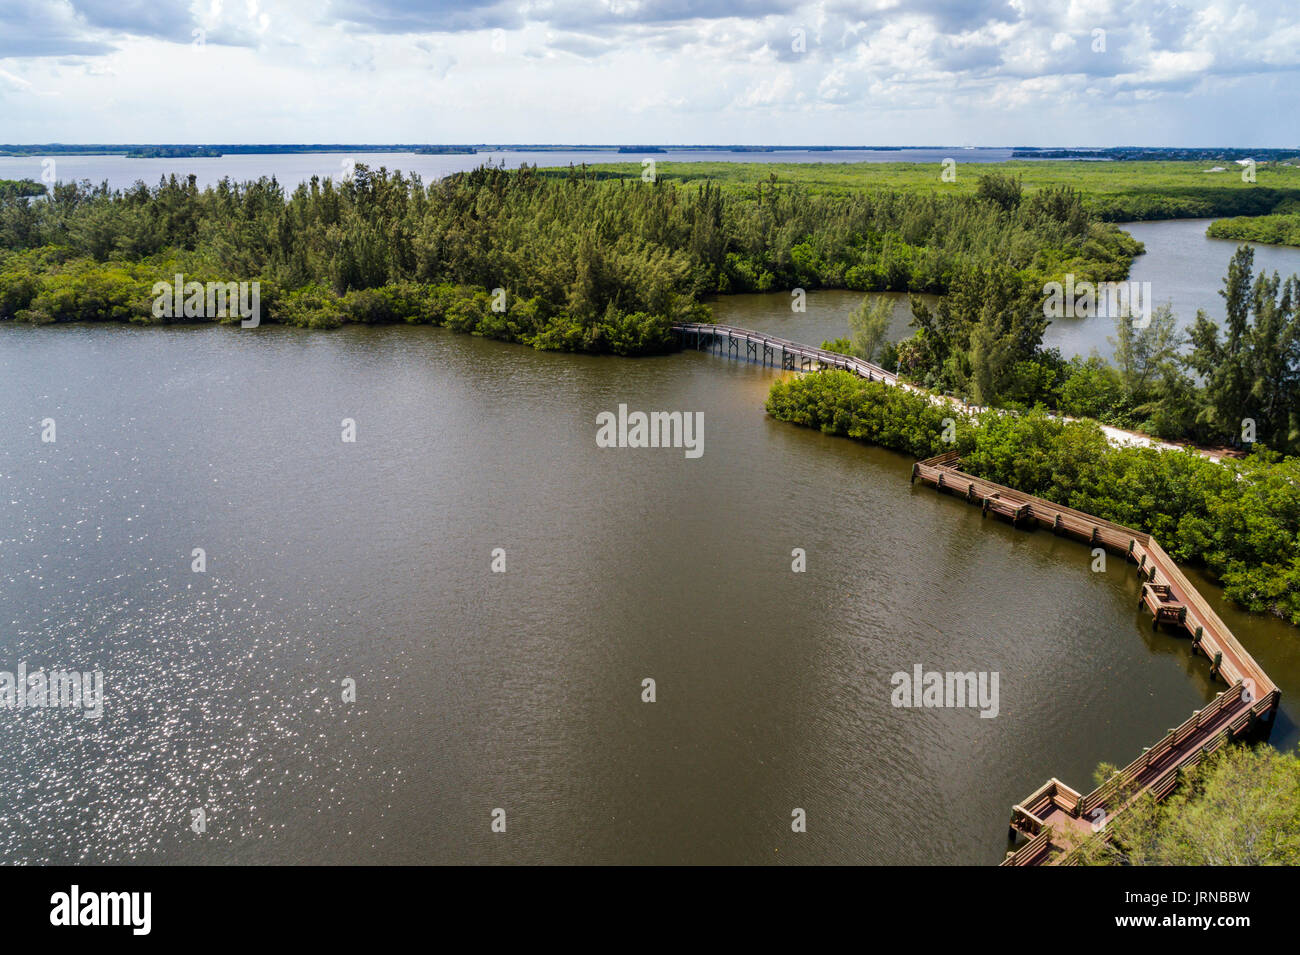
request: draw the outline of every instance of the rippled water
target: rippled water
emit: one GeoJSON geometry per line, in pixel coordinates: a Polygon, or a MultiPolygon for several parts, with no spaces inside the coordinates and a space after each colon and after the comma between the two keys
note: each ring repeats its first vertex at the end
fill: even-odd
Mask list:
{"type": "MultiPolygon", "coordinates": [[[[1009,807],[1053,774],[1083,789],[1097,761],[1126,762],[1218,689],[1184,641],[1153,633],[1135,606],[1138,582],[1117,559],[1096,575],[1086,546],[980,519],[979,509],[908,484],[910,459],[766,419],[762,404],[775,372],[695,353],[637,360],[546,354],[426,328],[260,328],[0,327],[0,667],[103,669],[108,695],[100,722],[65,711],[0,711],[0,846],[8,861],[317,862],[755,862],[996,863],[1003,856],[1009,807]],[[1000,672],[1000,716],[982,720],[974,710],[897,709],[890,705],[890,674],[913,667],[1000,672]],[[704,412],[705,453],[596,447],[595,415],[618,407],[704,412]],[[807,573],[790,572],[794,547],[807,549],[807,573]],[[808,832],[790,832],[793,808],[807,810],[808,832]],[[657,703],[641,703],[643,678],[657,680],[657,703]],[[357,421],[357,443],[341,442],[341,419],[357,421]],[[193,548],[206,549],[207,574],[191,572],[193,548]],[[507,832],[490,831],[492,809],[507,810],[507,832]],[[507,572],[490,573],[491,552],[505,548],[507,572]],[[57,443],[40,442],[44,418],[56,420],[57,443]],[[343,679],[356,679],[358,702],[341,701],[343,679]],[[192,810],[203,807],[208,831],[191,832],[192,810]]],[[[1299,664],[1291,628],[1241,627],[1237,632],[1290,693],[1299,664]]],[[[1275,737],[1295,736],[1285,714],[1275,737]]]]}

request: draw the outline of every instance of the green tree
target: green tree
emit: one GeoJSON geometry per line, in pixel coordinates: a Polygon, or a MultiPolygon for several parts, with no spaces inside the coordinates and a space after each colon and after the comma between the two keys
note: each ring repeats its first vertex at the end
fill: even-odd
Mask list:
{"type": "Polygon", "coordinates": [[[912,300],[913,324],[919,328],[930,360],[934,365],[932,376],[935,386],[967,395],[980,404],[996,403],[1019,361],[1032,361],[1038,354],[1047,322],[1035,285],[1021,273],[1005,265],[993,264],[965,270],[953,279],[949,294],[940,300],[933,310],[920,301],[912,300]]]}
{"type": "Polygon", "coordinates": [[[872,361],[885,339],[893,316],[893,301],[885,296],[877,296],[874,301],[866,296],[850,313],[848,319],[853,349],[853,354],[868,361],[872,361]]]}
{"type": "Polygon", "coordinates": [[[1166,304],[1154,309],[1149,322],[1144,327],[1139,319],[1126,312],[1116,318],[1116,337],[1108,339],[1114,348],[1115,361],[1126,392],[1135,404],[1145,400],[1164,369],[1175,362],[1179,353],[1179,336],[1175,317],[1170,306],[1166,304]]]}
{"type": "Polygon", "coordinates": [[[1090,417],[1105,421],[1114,421],[1117,412],[1122,412],[1125,407],[1125,388],[1118,372],[1095,352],[1086,359],[1077,356],[1069,363],[1066,379],[1060,388],[1059,409],[1064,414],[1079,417],[1090,417]]]}
{"type": "Polygon", "coordinates": [[[1021,178],[997,172],[979,176],[976,194],[980,199],[991,202],[1007,213],[1013,211],[1021,204],[1023,194],[1021,178]]]}
{"type": "Polygon", "coordinates": [[[1300,760],[1295,753],[1281,753],[1263,744],[1257,747],[1226,746],[1187,773],[1176,791],[1159,804],[1148,795],[1140,796],[1108,824],[1109,840],[1093,838],[1081,848],[1081,862],[1094,865],[1300,865],[1300,760]]]}
{"type": "Polygon", "coordinates": [[[1293,452],[1300,450],[1300,278],[1293,276],[1282,283],[1278,275],[1253,277],[1254,249],[1242,245],[1232,257],[1221,295],[1225,298],[1226,320],[1223,330],[1201,310],[1190,331],[1192,349],[1186,361],[1205,381],[1205,405],[1200,419],[1208,430],[1225,439],[1238,441],[1247,429],[1246,422],[1253,422],[1257,440],[1275,449],[1293,452]]]}

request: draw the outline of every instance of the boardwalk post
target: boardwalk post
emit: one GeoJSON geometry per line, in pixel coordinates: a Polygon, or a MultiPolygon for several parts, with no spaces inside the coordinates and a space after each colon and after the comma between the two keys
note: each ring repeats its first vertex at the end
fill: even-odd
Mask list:
{"type": "MultiPolygon", "coordinates": [[[[1278,708],[1281,693],[1224,624],[1197,596],[1196,589],[1152,537],[1108,523],[1108,532],[1131,534],[1126,555],[1138,560],[1138,574],[1142,581],[1138,609],[1147,606],[1152,612],[1152,627],[1158,631],[1161,622],[1175,623],[1191,633],[1193,645],[1213,657],[1211,675],[1227,681],[1230,675],[1237,693],[1219,692],[1211,703],[1174,728],[1154,746],[1144,748],[1141,755],[1124,770],[1119,770],[1090,794],[1075,793],[1054,779],[1013,808],[1011,830],[1030,839],[1010,853],[1003,864],[1012,866],[1072,864],[1076,860],[1069,841],[1055,841],[1056,825],[1042,822],[1059,813],[1076,820],[1090,818],[1094,809],[1103,808],[1112,816],[1126,808],[1126,799],[1118,799],[1120,788],[1132,782],[1135,792],[1147,792],[1157,800],[1165,798],[1177,784],[1184,766],[1194,766],[1200,758],[1246,732],[1268,736],[1278,708]],[[1240,689],[1248,678],[1259,686],[1258,700],[1248,707],[1241,707],[1240,689]],[[1194,619],[1188,610],[1198,609],[1194,619]]],[[[912,481],[918,476],[942,489],[949,488],[947,476],[968,480],[964,495],[980,498],[982,519],[990,510],[1017,523],[1026,515],[1046,526],[1049,513],[1053,529],[1083,539],[1083,527],[1090,527],[1089,543],[1118,547],[1123,538],[1102,536],[1100,524],[1086,524],[1095,518],[984,480],[976,493],[973,476],[959,470],[957,451],[924,461],[930,472],[921,472],[922,461],[913,464],[912,481]],[[1064,524],[1064,511],[1079,523],[1073,528],[1064,524]]]]}

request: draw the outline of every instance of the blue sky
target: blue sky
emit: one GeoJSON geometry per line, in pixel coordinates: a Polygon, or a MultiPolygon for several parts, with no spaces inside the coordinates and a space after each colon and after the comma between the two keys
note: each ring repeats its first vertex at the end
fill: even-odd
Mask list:
{"type": "Polygon", "coordinates": [[[884,144],[907,145],[1159,145],[1291,146],[1300,144],[1300,8],[1296,0],[1149,2],[1098,0],[874,0],[864,3],[763,0],[464,0],[334,0],[318,3],[263,0],[0,0],[0,142],[442,142],[884,144]]]}

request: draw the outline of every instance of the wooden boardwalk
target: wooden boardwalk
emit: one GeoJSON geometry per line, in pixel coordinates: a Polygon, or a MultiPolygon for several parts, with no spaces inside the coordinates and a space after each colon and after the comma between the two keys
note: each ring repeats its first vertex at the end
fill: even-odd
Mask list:
{"type": "Polygon", "coordinates": [[[1249,734],[1267,737],[1280,700],[1279,690],[1152,536],[961,472],[956,451],[914,464],[911,477],[979,504],[986,515],[1001,516],[1019,526],[1045,528],[1120,553],[1134,562],[1144,585],[1140,605],[1152,613],[1152,627],[1164,625],[1191,637],[1193,651],[1203,652],[1212,662],[1211,674],[1222,679],[1229,687],[1091,793],[1084,795],[1053,778],[1012,808],[1011,828],[1027,840],[1007,856],[1002,865],[1071,864],[1078,845],[1125,809],[1132,799],[1146,791],[1161,799],[1174,789],[1181,773],[1230,740],[1249,734]]]}
{"type": "MultiPolygon", "coordinates": [[[[1250,734],[1268,738],[1281,693],[1158,543],[1148,534],[961,472],[956,451],[916,463],[911,476],[980,505],[985,515],[1003,518],[1017,526],[1045,528],[1124,555],[1135,563],[1143,584],[1141,604],[1152,614],[1152,627],[1165,626],[1191,637],[1192,648],[1211,660],[1211,674],[1225,681],[1228,688],[1086,796],[1053,778],[1012,808],[1011,830],[1026,840],[1006,857],[1002,865],[1072,864],[1081,841],[1100,831],[1136,797],[1148,792],[1161,799],[1174,789],[1182,773],[1227,742],[1250,734]]],[[[864,360],[734,326],[680,322],[671,327],[683,346],[793,371],[845,370],[865,379],[920,392],[885,369],[864,360]]],[[[930,401],[959,404],[957,399],[932,394],[930,401]]],[[[1133,443],[1108,433],[1110,443],[1133,443]]]]}
{"type": "MultiPolygon", "coordinates": [[[[947,404],[967,414],[977,413],[984,409],[966,403],[958,397],[933,393],[900,379],[897,374],[865,360],[797,343],[764,333],[732,326],[706,323],[672,323],[671,330],[682,345],[722,356],[790,370],[807,372],[834,369],[845,370],[869,381],[880,382],[924,396],[935,405],[947,404]]],[[[1109,442],[1117,446],[1146,446],[1178,451],[1177,446],[1161,442],[1139,434],[1098,423],[1109,442]]],[[[1199,454],[1211,460],[1220,460],[1214,454],[1200,449],[1199,454]]],[[[1066,416],[1059,416],[1062,421],[1076,420],[1066,416]]]]}
{"type": "Polygon", "coordinates": [[[671,330],[680,337],[683,346],[712,352],[723,356],[789,370],[812,371],[831,369],[846,370],[870,381],[877,381],[896,386],[900,384],[896,374],[865,360],[797,343],[767,334],[727,325],[696,323],[675,323],[671,330]]]}

